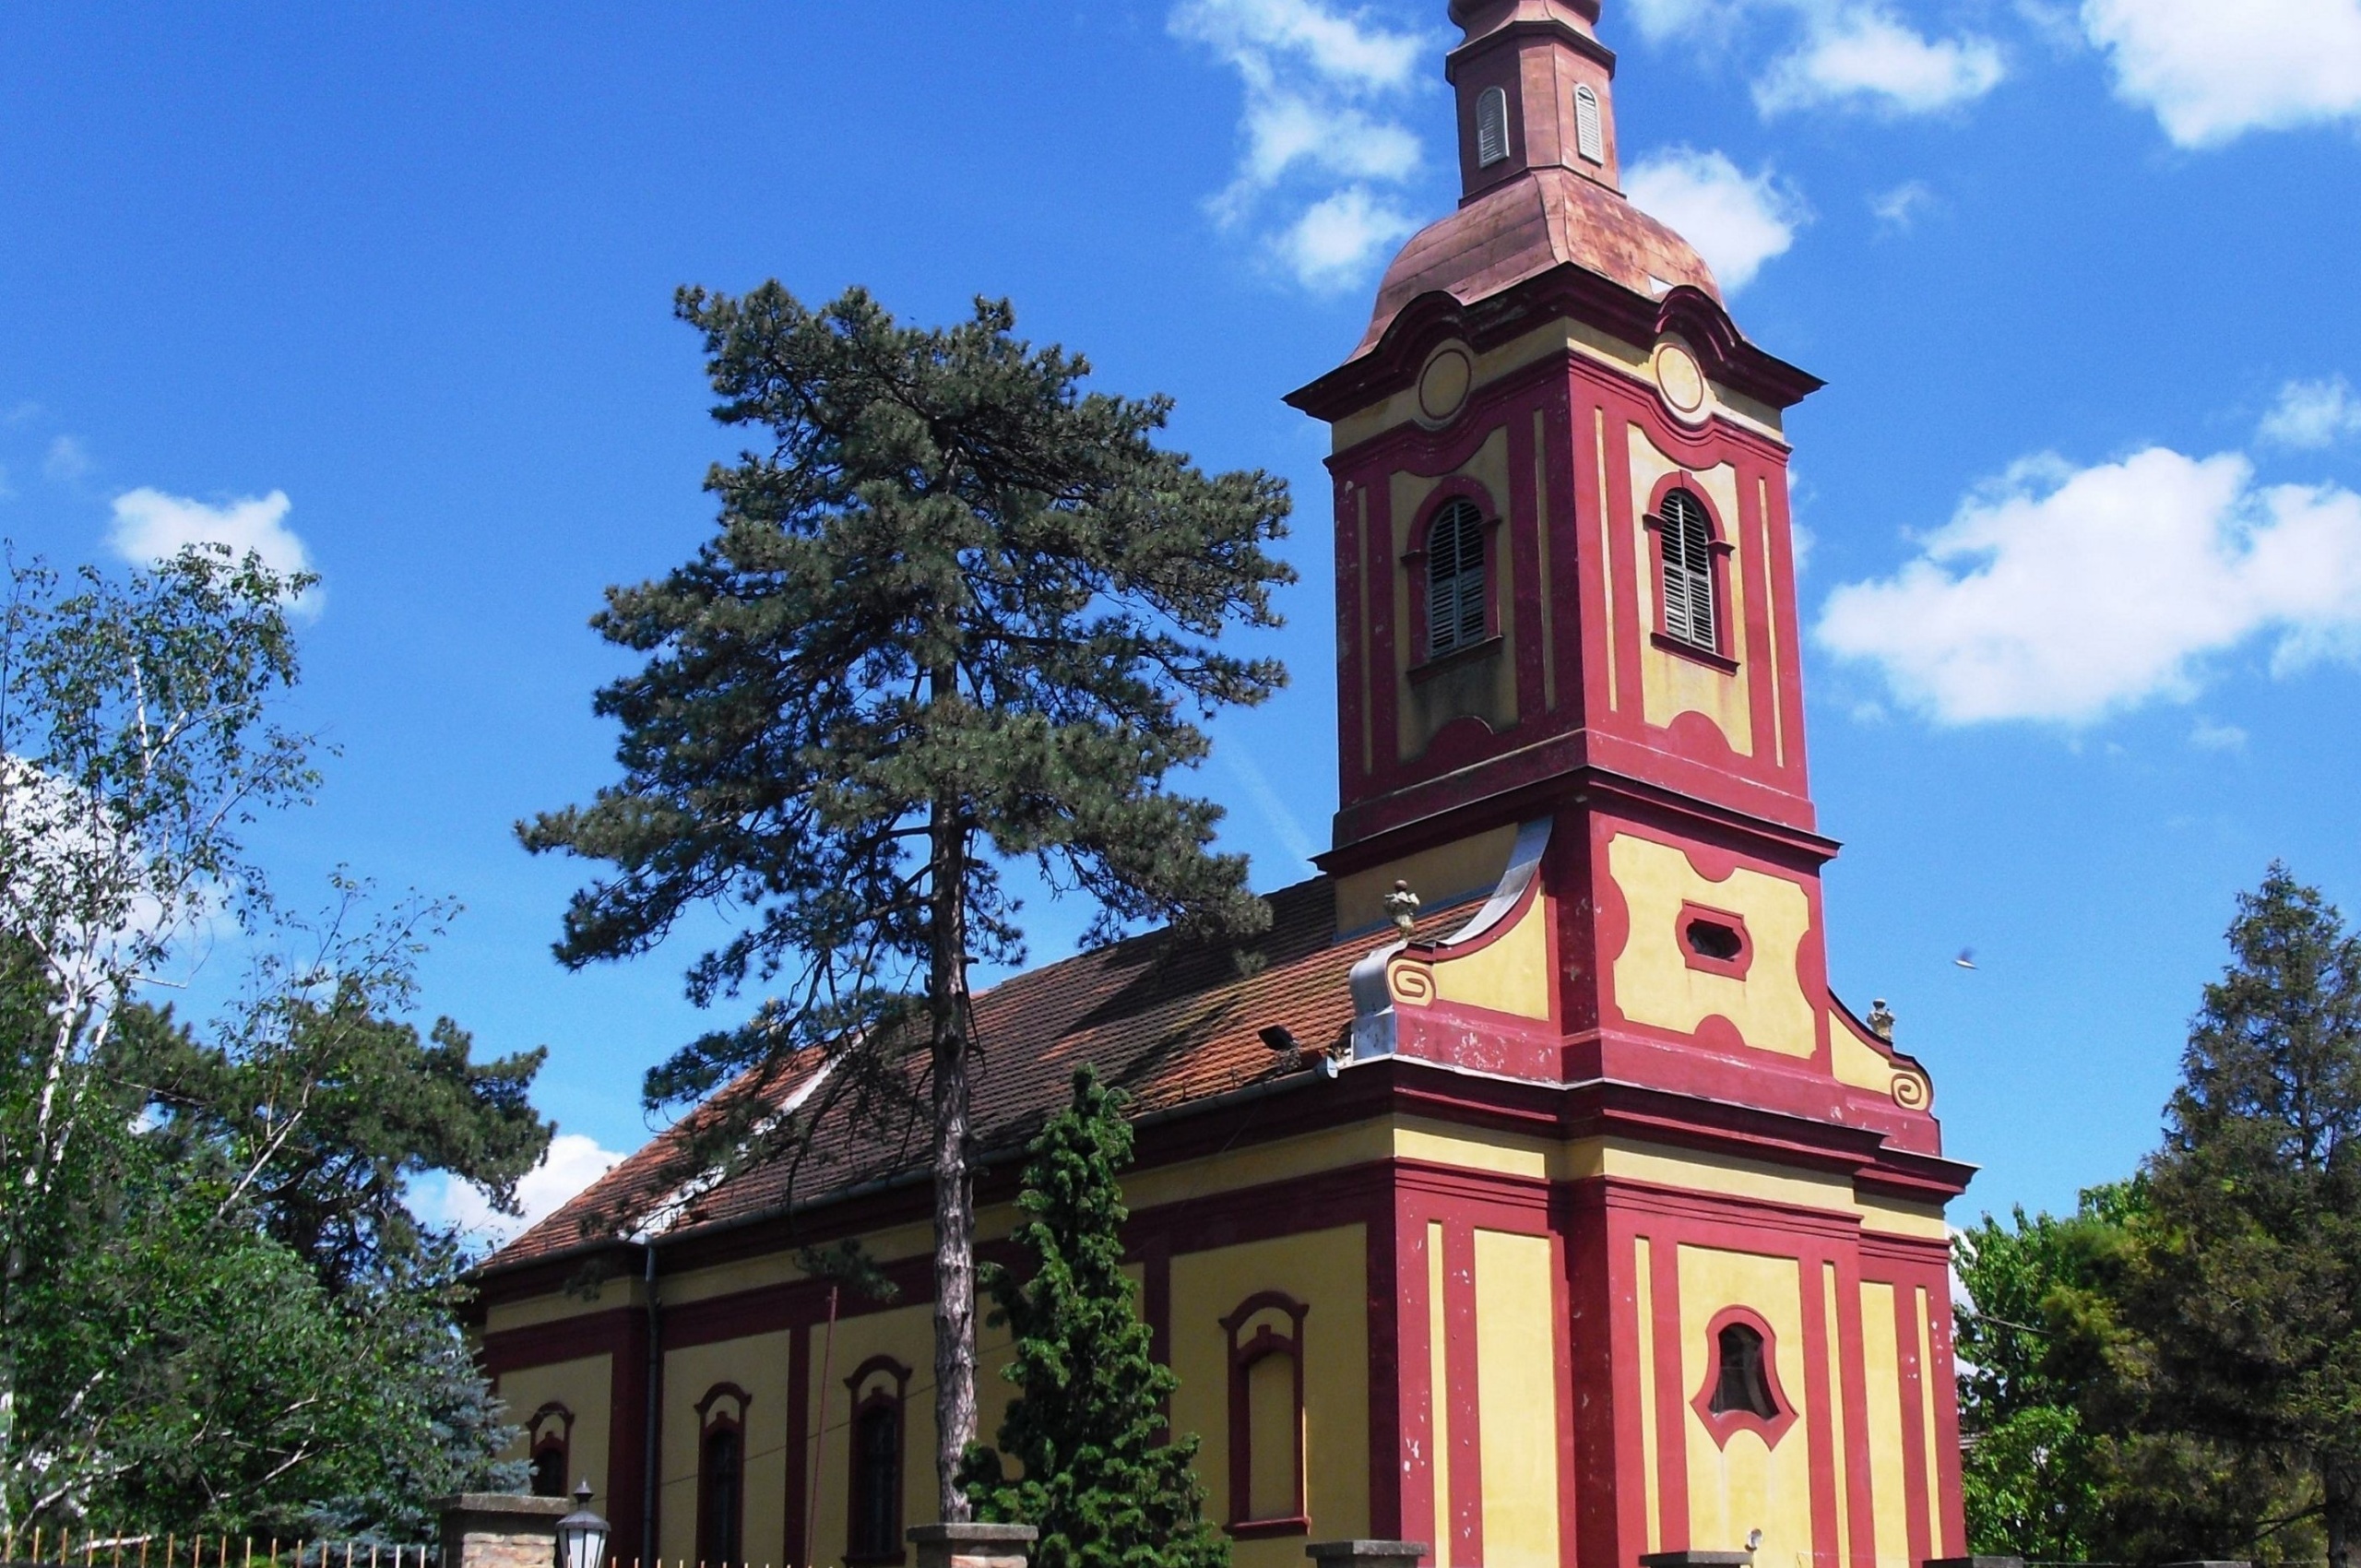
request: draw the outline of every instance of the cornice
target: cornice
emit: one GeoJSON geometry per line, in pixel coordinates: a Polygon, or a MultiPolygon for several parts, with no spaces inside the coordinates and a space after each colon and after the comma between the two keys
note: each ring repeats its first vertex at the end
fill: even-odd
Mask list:
{"type": "Polygon", "coordinates": [[[1821,379],[1749,343],[1724,309],[1701,289],[1681,284],[1655,302],[1572,262],[1565,262],[1500,292],[1468,303],[1442,290],[1420,295],[1400,310],[1374,348],[1286,396],[1287,404],[1332,423],[1410,384],[1435,346],[1454,338],[1483,352],[1560,315],[1577,319],[1642,349],[1669,332],[1689,341],[1710,379],[1784,410],[1825,385],[1821,379]]]}

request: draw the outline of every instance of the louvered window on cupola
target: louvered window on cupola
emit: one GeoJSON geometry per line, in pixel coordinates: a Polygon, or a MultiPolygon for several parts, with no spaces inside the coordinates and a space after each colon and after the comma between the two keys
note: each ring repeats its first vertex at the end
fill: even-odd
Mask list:
{"type": "Polygon", "coordinates": [[[1666,496],[1661,510],[1660,527],[1665,633],[1704,649],[1717,649],[1711,526],[1703,503],[1686,490],[1674,490],[1666,496]]]}
{"type": "Polygon", "coordinates": [[[1484,640],[1487,631],[1483,522],[1479,510],[1467,500],[1453,500],[1438,514],[1430,527],[1427,544],[1429,632],[1429,655],[1437,658],[1484,640]]]}
{"type": "Polygon", "coordinates": [[[1482,90],[1477,101],[1477,147],[1478,167],[1488,167],[1509,157],[1508,108],[1505,90],[1498,86],[1482,90]]]}
{"type": "Polygon", "coordinates": [[[1577,85],[1574,95],[1577,150],[1581,158],[1595,164],[1604,164],[1604,141],[1600,101],[1595,90],[1587,85],[1577,85]]]}

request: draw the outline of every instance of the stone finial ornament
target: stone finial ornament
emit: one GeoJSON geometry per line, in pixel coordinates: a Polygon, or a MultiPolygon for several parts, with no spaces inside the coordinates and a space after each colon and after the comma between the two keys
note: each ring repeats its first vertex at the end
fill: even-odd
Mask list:
{"type": "Polygon", "coordinates": [[[1874,998],[1866,1020],[1869,1028],[1879,1039],[1891,1042],[1892,1039],[1895,1018],[1885,998],[1874,998]]]}
{"type": "Polygon", "coordinates": [[[1413,932],[1420,902],[1405,880],[1396,880],[1393,890],[1382,898],[1383,906],[1394,924],[1406,939],[1413,932]]]}

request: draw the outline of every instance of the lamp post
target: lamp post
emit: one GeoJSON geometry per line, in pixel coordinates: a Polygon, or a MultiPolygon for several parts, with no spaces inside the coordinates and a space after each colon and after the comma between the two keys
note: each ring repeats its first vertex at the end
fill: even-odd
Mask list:
{"type": "Polygon", "coordinates": [[[560,1520],[556,1526],[556,1561],[553,1568],[602,1568],[610,1532],[609,1523],[587,1507],[593,1491],[586,1477],[575,1491],[575,1510],[560,1520]]]}

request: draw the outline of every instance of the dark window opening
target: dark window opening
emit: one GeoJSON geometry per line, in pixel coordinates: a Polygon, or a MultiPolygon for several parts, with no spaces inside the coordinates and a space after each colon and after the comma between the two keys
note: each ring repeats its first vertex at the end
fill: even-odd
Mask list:
{"type": "Polygon", "coordinates": [[[700,1561],[713,1568],[743,1561],[740,1537],[742,1475],[741,1434],[734,1426],[718,1426],[705,1436],[703,1449],[705,1478],[703,1517],[700,1521],[698,1546],[700,1561]]]}
{"type": "Polygon", "coordinates": [[[1718,1376],[1709,1408],[1713,1413],[1747,1412],[1767,1420],[1777,1417],[1778,1408],[1771,1394],[1764,1366],[1764,1340],[1760,1332],[1746,1324],[1735,1323],[1723,1326],[1718,1335],[1718,1376]]]}
{"type": "Polygon", "coordinates": [[[862,1558],[894,1557],[899,1553],[902,1442],[899,1415],[895,1404],[880,1399],[858,1413],[852,1431],[854,1455],[851,1540],[848,1555],[862,1558]]]}
{"type": "Polygon", "coordinates": [[[1462,499],[1449,504],[1435,517],[1428,537],[1429,655],[1437,658],[1484,640],[1487,630],[1483,522],[1477,506],[1462,499]]]}
{"type": "Polygon", "coordinates": [[[562,1441],[553,1438],[545,1441],[536,1448],[531,1456],[530,1494],[539,1497],[564,1497],[567,1495],[566,1480],[567,1458],[566,1447],[562,1441]]]}
{"type": "Polygon", "coordinates": [[[1667,635],[1708,650],[1717,649],[1711,526],[1703,503],[1685,490],[1674,490],[1666,496],[1660,515],[1665,629],[1667,635]]]}
{"type": "Polygon", "coordinates": [[[1701,956],[1721,961],[1734,961],[1741,955],[1743,944],[1739,932],[1728,925],[1703,919],[1691,921],[1687,928],[1687,940],[1691,949],[1701,956]]]}

